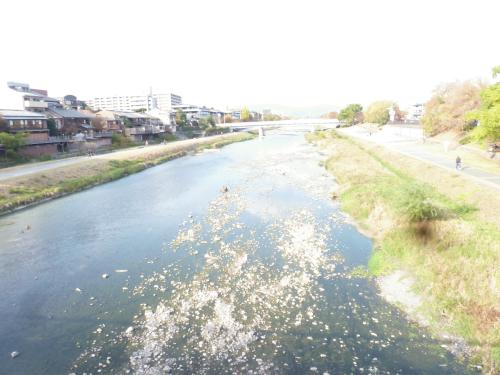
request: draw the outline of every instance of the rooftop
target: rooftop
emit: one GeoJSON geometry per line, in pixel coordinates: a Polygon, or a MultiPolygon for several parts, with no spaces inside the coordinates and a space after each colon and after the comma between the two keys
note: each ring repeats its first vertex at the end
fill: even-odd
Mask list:
{"type": "Polygon", "coordinates": [[[7,120],[14,119],[47,119],[47,117],[41,113],[33,112],[25,110],[13,110],[9,109],[3,110],[4,109],[0,110],[0,116],[5,119],[7,120]]]}
{"type": "Polygon", "coordinates": [[[57,108],[50,108],[49,112],[51,112],[64,118],[81,118],[90,119],[95,117],[95,115],[87,114],[74,110],[59,108],[55,107],[57,108]]]}

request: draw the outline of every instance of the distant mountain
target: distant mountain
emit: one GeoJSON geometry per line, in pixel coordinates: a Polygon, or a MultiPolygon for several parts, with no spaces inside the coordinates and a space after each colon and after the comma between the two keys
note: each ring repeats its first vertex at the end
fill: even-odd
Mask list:
{"type": "Polygon", "coordinates": [[[257,105],[250,105],[247,107],[253,110],[261,111],[265,109],[270,109],[272,113],[284,115],[289,117],[300,118],[318,118],[325,113],[339,110],[339,106],[334,105],[322,104],[315,105],[309,106],[294,106],[278,104],[259,104],[257,105]]]}

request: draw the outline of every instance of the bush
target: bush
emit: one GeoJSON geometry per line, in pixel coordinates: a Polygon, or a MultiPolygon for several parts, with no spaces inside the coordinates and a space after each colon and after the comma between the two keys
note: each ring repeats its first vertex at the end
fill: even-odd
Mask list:
{"type": "Polygon", "coordinates": [[[177,140],[179,138],[173,134],[169,133],[165,133],[164,135],[159,136],[159,138],[161,141],[172,142],[177,140]]]}
{"type": "Polygon", "coordinates": [[[117,134],[113,134],[112,137],[112,146],[115,148],[120,148],[129,147],[134,145],[134,142],[129,138],[123,135],[117,134]]]}
{"type": "Polygon", "coordinates": [[[210,135],[223,134],[230,132],[230,128],[226,127],[212,127],[214,128],[209,128],[205,130],[205,135],[210,136],[210,135]]]}
{"type": "Polygon", "coordinates": [[[434,204],[430,196],[429,190],[425,185],[410,183],[401,190],[401,196],[398,200],[398,207],[403,214],[412,222],[419,222],[436,219],[441,216],[442,210],[434,204]]]}

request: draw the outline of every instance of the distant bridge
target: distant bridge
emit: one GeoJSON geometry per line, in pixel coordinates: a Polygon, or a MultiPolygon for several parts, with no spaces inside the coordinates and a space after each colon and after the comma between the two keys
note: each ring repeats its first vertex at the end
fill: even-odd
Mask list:
{"type": "Polygon", "coordinates": [[[335,128],[339,126],[339,121],[335,119],[296,119],[294,120],[264,121],[244,122],[225,124],[235,131],[249,130],[262,128],[285,127],[287,128],[313,130],[317,128],[323,129],[330,128],[335,128]]]}

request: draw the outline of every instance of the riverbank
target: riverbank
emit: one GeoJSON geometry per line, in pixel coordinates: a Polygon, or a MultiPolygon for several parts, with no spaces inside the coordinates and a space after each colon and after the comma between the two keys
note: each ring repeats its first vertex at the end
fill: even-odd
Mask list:
{"type": "Polygon", "coordinates": [[[187,154],[209,148],[219,148],[231,143],[253,139],[255,135],[248,133],[233,133],[229,134],[175,142],[164,145],[157,145],[121,151],[95,158],[84,159],[80,162],[71,165],[59,167],[8,179],[0,181],[0,214],[8,213],[28,206],[76,192],[93,186],[112,181],[187,154]]]}
{"type": "Polygon", "coordinates": [[[374,239],[376,246],[369,263],[369,272],[376,277],[390,276],[396,273],[407,275],[402,281],[403,286],[418,296],[418,302],[413,299],[407,304],[401,302],[411,316],[420,322],[425,321],[436,335],[443,336],[443,332],[463,337],[474,351],[472,360],[481,364],[484,373],[498,373],[500,364],[500,281],[498,271],[500,267],[500,230],[499,226],[500,200],[497,191],[465,178],[458,173],[446,170],[394,152],[372,143],[352,140],[333,131],[310,134],[307,138],[323,149],[329,156],[325,164],[326,169],[334,175],[340,185],[340,191],[334,196],[340,199],[343,210],[351,216],[363,232],[368,234],[374,239]]]}

